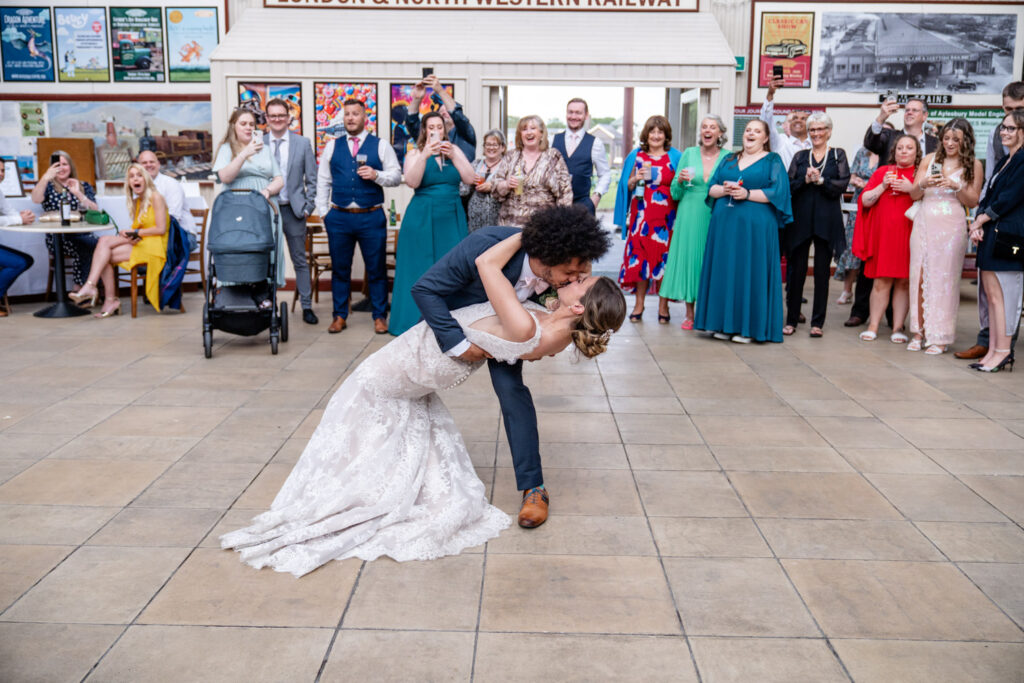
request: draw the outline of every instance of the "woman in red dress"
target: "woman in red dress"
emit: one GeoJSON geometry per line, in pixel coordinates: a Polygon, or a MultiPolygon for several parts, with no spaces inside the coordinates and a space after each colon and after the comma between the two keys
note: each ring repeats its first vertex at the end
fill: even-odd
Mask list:
{"type": "Polygon", "coordinates": [[[907,343],[908,338],[903,329],[909,309],[910,234],[914,223],[904,215],[914,202],[909,193],[913,186],[915,169],[921,161],[922,151],[918,139],[909,135],[901,135],[897,140],[888,164],[877,168],[859,197],[853,249],[855,255],[864,261],[864,275],[875,279],[870,297],[869,328],[860,334],[862,341],[876,340],[879,325],[892,293],[893,319],[893,332],[890,339],[893,343],[907,343]]]}
{"type": "MultiPolygon", "coordinates": [[[[680,153],[671,147],[671,126],[665,117],[656,115],[647,120],[640,135],[640,146],[628,182],[628,190],[634,193],[630,206],[628,235],[618,281],[624,289],[635,289],[636,299],[633,312],[629,317],[632,322],[640,322],[644,309],[644,301],[650,282],[659,283],[663,277],[669,249],[672,229],[676,213],[677,201],[671,197],[670,186],[677,170],[680,153]]],[[[667,298],[659,297],[658,321],[664,324],[670,321],[667,298]]]]}

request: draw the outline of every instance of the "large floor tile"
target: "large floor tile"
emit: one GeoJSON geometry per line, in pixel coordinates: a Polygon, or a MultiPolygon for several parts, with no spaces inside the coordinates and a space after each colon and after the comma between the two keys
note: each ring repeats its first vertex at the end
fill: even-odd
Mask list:
{"type": "Polygon", "coordinates": [[[1007,450],[984,450],[970,448],[966,449],[929,449],[925,451],[926,455],[953,474],[962,475],[1024,475],[1024,458],[1020,457],[1018,452],[1007,450]]]}
{"type": "Polygon", "coordinates": [[[4,621],[25,621],[59,623],[90,623],[127,624],[134,618],[187,555],[188,549],[168,548],[125,548],[81,547],[16,602],[3,616],[4,621]]]}
{"type": "Polygon", "coordinates": [[[26,460],[37,461],[58,449],[72,438],[70,435],[54,434],[16,434],[4,432],[0,432],[0,461],[7,459],[26,460]]]}
{"type": "Polygon", "coordinates": [[[271,504],[294,467],[295,466],[287,464],[272,463],[267,465],[245,490],[232,507],[244,509],[263,510],[269,509],[271,504]]]}
{"type": "Polygon", "coordinates": [[[1012,523],[998,524],[982,523],[934,522],[920,522],[916,525],[926,535],[954,562],[1001,562],[1024,563],[1024,531],[1012,523]]]}
{"type": "Polygon", "coordinates": [[[543,671],[546,680],[582,683],[592,681],[627,681],[695,683],[697,679],[685,641],[680,637],[589,635],[556,635],[481,633],[478,644],[474,680],[491,683],[532,683],[537,680],[537,671],[543,671]]]}
{"type": "Polygon", "coordinates": [[[513,526],[488,543],[488,553],[521,553],[533,554],[647,556],[656,554],[655,547],[645,519],[639,516],[617,516],[559,515],[551,515],[543,526],[533,529],[523,529],[513,526]]]}
{"type": "Polygon", "coordinates": [[[823,639],[749,638],[718,638],[696,637],[691,639],[694,655],[703,680],[709,683],[747,683],[753,681],[760,683],[794,683],[798,681],[809,683],[840,683],[848,680],[841,666],[823,639]]]}
{"type": "Polygon", "coordinates": [[[124,626],[77,624],[0,623],[0,678],[7,683],[57,683],[81,681],[123,630],[124,626]]]}
{"type": "Polygon", "coordinates": [[[26,544],[77,545],[82,543],[121,510],[117,507],[84,507],[45,505],[0,505],[0,544],[26,544]]]}
{"type": "Polygon", "coordinates": [[[885,422],[916,447],[923,449],[1004,449],[1019,452],[1024,450],[1024,438],[1013,433],[994,421],[983,419],[968,419],[948,420],[932,418],[884,418],[885,422]]]}
{"type": "Polygon", "coordinates": [[[828,446],[822,438],[802,417],[739,417],[698,415],[692,418],[705,441],[712,446],[743,446],[752,447],[775,446],[828,446]]]}
{"type": "Polygon", "coordinates": [[[777,556],[781,558],[935,561],[943,560],[942,556],[927,539],[910,522],[900,521],[759,518],[757,523],[777,556]]]}
{"type": "Polygon", "coordinates": [[[747,514],[725,475],[718,472],[668,471],[639,471],[634,474],[648,516],[705,517],[745,517],[747,514]]]}
{"type": "Polygon", "coordinates": [[[679,625],[661,567],[656,558],[518,555],[495,555],[488,556],[481,608],[480,629],[487,631],[680,634],[679,625]]]}
{"type": "Polygon", "coordinates": [[[52,460],[47,459],[37,463],[0,487],[0,503],[97,506],[125,506],[156,479],[167,466],[163,463],[122,461],[76,460],[52,460]]]}
{"type": "Polygon", "coordinates": [[[1024,564],[1010,564],[989,562],[979,563],[962,562],[958,565],[982,591],[1022,628],[1024,628],[1024,592],[1021,588],[1021,577],[1024,573],[1024,564]]]}
{"type": "Polygon", "coordinates": [[[635,470],[719,470],[720,468],[707,445],[665,445],[629,444],[625,446],[629,461],[629,466],[635,470]]]}
{"type": "Polygon", "coordinates": [[[51,454],[50,459],[126,460],[172,463],[176,461],[199,441],[199,437],[109,436],[83,434],[69,442],[51,454]]]}
{"type": "Polygon", "coordinates": [[[1005,518],[999,511],[950,475],[870,474],[866,477],[881,491],[884,496],[908,518],[919,521],[1004,522],[1005,518]]]}
{"type": "Polygon", "coordinates": [[[133,506],[147,507],[225,509],[251,484],[262,466],[258,463],[230,463],[178,462],[158,479],[140,496],[133,502],[133,506]]]}
{"type": "Polygon", "coordinates": [[[198,407],[178,406],[130,406],[123,409],[90,430],[89,434],[101,436],[166,436],[173,437],[190,436],[203,437],[223,421],[231,412],[231,408],[211,406],[198,407]]]}
{"type": "Polygon", "coordinates": [[[650,523],[660,554],[664,557],[772,557],[771,550],[765,543],[752,520],[746,517],[724,518],[682,517],[651,517],[650,523]]]}
{"type": "Polygon", "coordinates": [[[1008,643],[922,642],[881,640],[833,640],[833,645],[852,676],[859,683],[890,683],[896,680],[905,683],[1008,683],[1019,679],[1020,672],[1024,670],[1024,644],[1008,643]]]}
{"type": "Polygon", "coordinates": [[[912,447],[900,448],[856,448],[842,447],[837,450],[854,468],[863,473],[924,474],[942,474],[943,470],[938,464],[926,455],[912,447]]]}
{"type": "Polygon", "coordinates": [[[833,446],[837,448],[846,447],[877,448],[900,448],[908,446],[907,442],[898,434],[879,420],[875,418],[825,417],[806,417],[807,420],[815,430],[833,446]]]}
{"type": "Polygon", "coordinates": [[[192,548],[201,540],[222,515],[221,510],[170,508],[172,509],[130,507],[123,510],[88,541],[88,545],[146,547],[177,547],[192,548]]]}
{"type": "Polygon", "coordinates": [[[242,683],[315,680],[332,636],[331,629],[289,628],[218,628],[189,626],[139,625],[131,627],[99,665],[88,681],[111,683],[125,681],[194,681],[211,680],[242,683]]]}
{"type": "Polygon", "coordinates": [[[993,476],[973,475],[960,477],[961,481],[999,510],[1019,524],[1024,524],[1024,476],[993,476]]]}
{"type": "Polygon", "coordinates": [[[772,559],[698,559],[666,558],[664,563],[687,635],[816,637],[821,634],[777,562],[772,559]]]}
{"type": "Polygon", "coordinates": [[[0,545],[0,611],[5,609],[46,574],[70,553],[75,549],[71,546],[37,545],[0,545]]]}
{"type": "Polygon", "coordinates": [[[1024,634],[980,591],[952,565],[943,563],[803,560],[782,560],[783,565],[827,636],[835,638],[894,638],[932,640],[981,640],[1014,641],[1024,640],[1024,634]]]}
{"type": "Polygon", "coordinates": [[[899,512],[857,474],[834,473],[744,472],[734,472],[729,476],[741,497],[755,517],[819,518],[833,519],[900,519],[899,512]]]}
{"type": "Polygon", "coordinates": [[[343,626],[347,628],[471,630],[476,626],[480,599],[480,590],[484,559],[482,555],[464,554],[425,562],[411,562],[401,563],[383,559],[370,563],[364,568],[346,614],[343,626]]]}
{"type": "Polygon", "coordinates": [[[338,683],[350,681],[371,681],[383,683],[403,683],[407,681],[450,681],[454,682],[471,680],[474,651],[474,634],[470,632],[418,631],[389,631],[344,629],[338,633],[320,681],[327,683],[338,683]]]}
{"type": "Polygon", "coordinates": [[[140,616],[138,623],[153,624],[247,626],[333,627],[337,625],[356,578],[360,563],[356,560],[331,562],[298,580],[289,574],[275,572],[270,569],[256,570],[241,562],[237,553],[226,550],[200,548],[195,551],[140,616]]]}
{"type": "Polygon", "coordinates": [[[742,446],[714,446],[712,451],[724,470],[767,471],[838,472],[852,472],[850,465],[832,447],[796,447],[764,446],[758,447],[742,446]]]}
{"type": "Polygon", "coordinates": [[[5,431],[15,434],[46,434],[75,435],[83,433],[121,409],[120,406],[97,404],[90,405],[65,401],[56,403],[25,417],[5,431]]]}

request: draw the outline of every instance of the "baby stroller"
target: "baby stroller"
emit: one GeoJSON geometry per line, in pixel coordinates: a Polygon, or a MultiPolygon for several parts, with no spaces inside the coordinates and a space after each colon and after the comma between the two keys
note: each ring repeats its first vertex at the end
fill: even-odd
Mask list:
{"type": "Polygon", "coordinates": [[[287,305],[283,301],[278,309],[276,293],[276,256],[277,252],[276,209],[260,193],[250,190],[223,191],[215,200],[212,208],[206,243],[210,256],[207,272],[206,295],[203,316],[203,345],[206,359],[212,356],[212,331],[216,329],[238,335],[254,336],[269,328],[272,354],[278,354],[278,342],[288,340],[287,305]]]}

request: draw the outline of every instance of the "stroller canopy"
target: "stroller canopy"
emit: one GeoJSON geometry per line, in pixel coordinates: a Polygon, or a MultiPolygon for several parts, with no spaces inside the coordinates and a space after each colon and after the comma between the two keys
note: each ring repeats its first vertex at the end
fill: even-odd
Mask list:
{"type": "Polygon", "coordinates": [[[267,252],[274,249],[276,245],[275,241],[273,211],[270,205],[260,193],[253,191],[225,191],[216,197],[212,209],[207,238],[207,248],[213,254],[267,252]]]}

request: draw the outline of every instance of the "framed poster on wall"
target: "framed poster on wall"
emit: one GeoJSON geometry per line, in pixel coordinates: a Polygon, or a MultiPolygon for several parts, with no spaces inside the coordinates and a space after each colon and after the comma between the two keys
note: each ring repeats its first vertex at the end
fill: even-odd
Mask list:
{"type": "Polygon", "coordinates": [[[252,111],[255,115],[257,126],[260,130],[266,132],[266,124],[265,111],[267,102],[278,97],[288,103],[292,119],[289,130],[297,134],[302,135],[302,124],[301,120],[302,106],[301,84],[297,82],[292,83],[238,82],[239,107],[246,108],[252,111]]]}
{"type": "Polygon", "coordinates": [[[107,45],[107,29],[106,14],[104,8],[76,7],[58,7],[53,9],[56,29],[56,58],[58,78],[60,82],[108,82],[110,78],[107,45]]]}
{"type": "Polygon", "coordinates": [[[814,14],[807,12],[767,12],[761,15],[760,36],[760,51],[758,57],[758,86],[767,87],[773,76],[773,69],[777,66],[781,67],[783,79],[783,87],[810,88],[812,61],[814,14]]]}
{"type": "Polygon", "coordinates": [[[165,82],[164,68],[165,64],[162,13],[161,8],[111,7],[109,11],[110,37],[114,78],[114,82],[165,82]]]}
{"type": "MultiPolygon", "coordinates": [[[[405,153],[415,147],[416,140],[412,139],[405,124],[406,119],[409,113],[418,110],[420,116],[439,109],[440,105],[432,98],[433,92],[432,88],[427,88],[424,97],[417,103],[412,103],[414,84],[400,84],[392,83],[390,90],[391,136],[391,143],[395,150],[401,164],[404,160],[405,153]]],[[[442,84],[443,88],[454,98],[454,84],[442,84]]]]}
{"type": "Polygon", "coordinates": [[[0,7],[0,48],[3,64],[2,68],[4,81],[52,82],[54,78],[54,60],[50,8],[37,7],[0,7]]]}
{"type": "MultiPolygon", "coordinates": [[[[1009,81],[1020,80],[1024,55],[1024,5],[1018,3],[980,2],[920,4],[885,0],[878,2],[803,2],[752,0],[751,53],[763,59],[775,52],[799,50],[794,37],[784,44],[766,29],[782,15],[811,14],[810,79],[809,87],[795,86],[786,98],[789,102],[861,106],[878,105],[880,96],[892,89],[902,96],[920,96],[932,105],[989,106],[998,103],[1000,91],[1009,81]]],[[[760,64],[758,78],[749,81],[750,102],[764,101],[767,83],[760,64]]]]}
{"type": "Polygon", "coordinates": [[[369,133],[377,134],[378,124],[377,83],[356,83],[318,82],[314,84],[315,104],[315,150],[318,163],[323,150],[329,140],[344,134],[343,105],[346,99],[357,99],[364,103],[366,110],[366,128],[369,133]]]}
{"type": "Polygon", "coordinates": [[[217,45],[219,40],[217,7],[166,7],[167,29],[168,77],[170,82],[210,82],[210,54],[217,45]]]}

